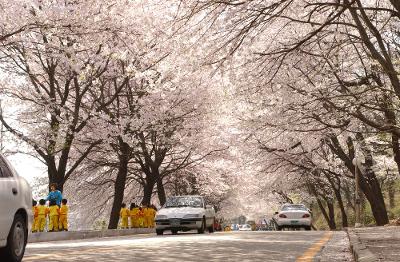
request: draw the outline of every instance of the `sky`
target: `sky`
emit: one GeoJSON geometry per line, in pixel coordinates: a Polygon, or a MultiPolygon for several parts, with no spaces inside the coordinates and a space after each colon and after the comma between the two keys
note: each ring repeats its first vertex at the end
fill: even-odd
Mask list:
{"type": "Polygon", "coordinates": [[[19,175],[25,178],[29,183],[32,186],[36,178],[42,176],[42,177],[47,175],[46,173],[45,166],[38,160],[30,156],[28,156],[24,154],[14,154],[16,155],[8,156],[7,158],[12,164],[13,166],[17,171],[19,175]]]}

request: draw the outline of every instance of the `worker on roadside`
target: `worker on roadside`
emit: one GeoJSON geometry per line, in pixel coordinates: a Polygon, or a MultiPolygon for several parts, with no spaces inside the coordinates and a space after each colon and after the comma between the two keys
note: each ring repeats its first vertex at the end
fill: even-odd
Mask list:
{"type": "Polygon", "coordinates": [[[131,203],[129,213],[130,224],[130,228],[135,228],[135,226],[137,223],[137,218],[136,214],[137,212],[136,205],[135,203],[131,203]]]}
{"type": "Polygon", "coordinates": [[[49,212],[49,210],[47,206],[44,204],[46,204],[46,200],[44,199],[40,199],[39,202],[39,206],[37,206],[37,216],[36,227],[37,231],[42,232],[43,232],[46,225],[47,216],[49,212]]]}
{"type": "Polygon", "coordinates": [[[157,207],[156,209],[155,205],[152,204],[150,207],[151,211],[151,217],[150,224],[150,228],[154,228],[155,226],[155,218],[157,210],[157,207]]]}
{"type": "Polygon", "coordinates": [[[138,214],[137,212],[138,222],[139,228],[143,228],[144,226],[144,211],[142,207],[139,207],[138,214]]]}
{"type": "Polygon", "coordinates": [[[68,214],[69,208],[67,204],[68,203],[67,199],[63,199],[62,202],[61,208],[60,209],[59,226],[60,231],[68,231],[68,214]]]}
{"type": "Polygon", "coordinates": [[[59,223],[60,209],[55,200],[51,200],[50,202],[49,209],[49,226],[48,231],[51,232],[57,232],[59,228],[58,221],[59,223]]]}
{"type": "Polygon", "coordinates": [[[38,231],[37,225],[38,215],[38,211],[37,202],[36,200],[32,200],[32,208],[33,218],[32,229],[32,233],[34,233],[38,231]]]}
{"type": "Polygon", "coordinates": [[[121,206],[120,214],[121,228],[124,229],[128,229],[129,227],[128,221],[129,213],[130,213],[128,208],[126,208],[126,204],[124,203],[122,203],[121,206]]]}
{"type": "Polygon", "coordinates": [[[148,228],[150,227],[151,222],[151,218],[152,212],[151,214],[151,209],[146,203],[143,208],[144,217],[143,222],[143,227],[148,228]]]}

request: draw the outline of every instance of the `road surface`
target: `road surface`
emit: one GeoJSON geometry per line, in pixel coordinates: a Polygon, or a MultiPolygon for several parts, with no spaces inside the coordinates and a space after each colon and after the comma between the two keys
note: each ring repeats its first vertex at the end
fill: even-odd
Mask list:
{"type": "Polygon", "coordinates": [[[158,261],[183,261],[187,262],[194,261],[247,261],[251,262],[266,261],[352,261],[348,246],[347,238],[345,232],[297,231],[267,232],[231,232],[199,235],[194,233],[182,233],[178,235],[171,235],[157,236],[153,234],[125,237],[46,243],[34,243],[28,245],[24,261],[79,261],[83,262],[94,261],[143,261],[147,262],[158,261]]]}

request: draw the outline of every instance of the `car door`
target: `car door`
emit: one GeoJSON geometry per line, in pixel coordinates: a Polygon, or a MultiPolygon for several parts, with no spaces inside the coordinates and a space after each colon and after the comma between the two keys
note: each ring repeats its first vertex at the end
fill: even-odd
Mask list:
{"type": "Polygon", "coordinates": [[[0,240],[4,240],[7,238],[10,229],[13,222],[14,216],[19,204],[18,186],[16,178],[10,170],[2,156],[0,156],[0,240]]]}

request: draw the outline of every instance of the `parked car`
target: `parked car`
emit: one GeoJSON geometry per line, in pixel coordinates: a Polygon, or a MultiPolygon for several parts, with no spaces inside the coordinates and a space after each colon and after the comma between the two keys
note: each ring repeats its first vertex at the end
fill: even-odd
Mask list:
{"type": "Polygon", "coordinates": [[[276,224],[276,229],[281,230],[284,228],[303,228],[306,230],[311,230],[312,220],[311,212],[305,205],[301,204],[286,204],[281,207],[280,212],[276,212],[273,218],[276,224]]]}
{"type": "Polygon", "coordinates": [[[215,209],[211,206],[206,204],[205,199],[201,196],[175,196],[168,198],[165,204],[157,213],[155,218],[157,235],[162,235],[165,230],[170,230],[174,235],[179,231],[187,231],[197,229],[198,233],[204,233],[207,228],[210,233],[214,233],[215,209]]]}
{"type": "Polygon", "coordinates": [[[30,186],[24,178],[20,177],[12,166],[4,157],[0,155],[0,239],[0,261],[5,262],[18,262],[22,260],[27,242],[28,232],[32,222],[32,195],[30,186]]]}
{"type": "Polygon", "coordinates": [[[239,227],[239,231],[252,231],[252,226],[249,224],[243,224],[245,225],[240,225],[239,227]]]}

